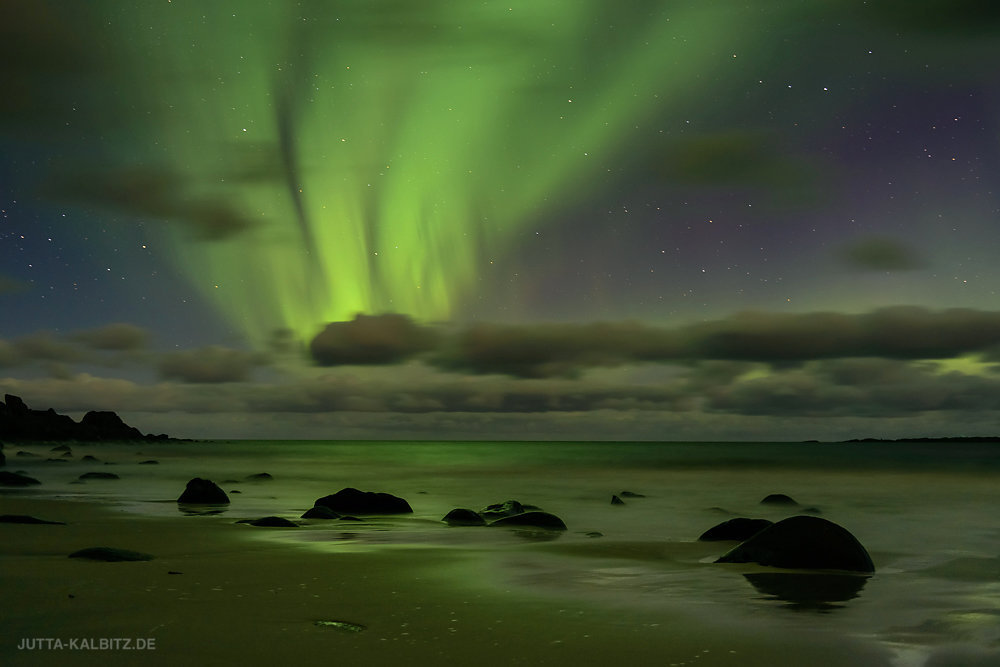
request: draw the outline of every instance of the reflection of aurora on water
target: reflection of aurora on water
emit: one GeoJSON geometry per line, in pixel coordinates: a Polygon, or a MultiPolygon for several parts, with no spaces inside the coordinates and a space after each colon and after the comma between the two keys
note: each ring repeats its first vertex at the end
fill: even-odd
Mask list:
{"type": "Polygon", "coordinates": [[[258,341],[280,327],[309,338],[326,321],[350,319],[356,312],[401,312],[425,321],[447,319],[476,289],[477,274],[505,252],[506,241],[616,175],[615,158],[655,140],[652,113],[691,101],[705,71],[733,41],[720,26],[734,21],[732,16],[647,3],[648,11],[609,16],[607,3],[582,0],[537,0],[500,3],[421,2],[418,12],[407,3],[243,3],[114,5],[111,48],[116,59],[133,69],[126,102],[149,111],[142,121],[148,155],[140,162],[121,163],[114,176],[172,184],[146,211],[128,194],[131,211],[178,219],[168,227],[176,257],[195,284],[210,294],[236,326],[258,341]],[[191,244],[192,220],[207,243],[191,244]]]}

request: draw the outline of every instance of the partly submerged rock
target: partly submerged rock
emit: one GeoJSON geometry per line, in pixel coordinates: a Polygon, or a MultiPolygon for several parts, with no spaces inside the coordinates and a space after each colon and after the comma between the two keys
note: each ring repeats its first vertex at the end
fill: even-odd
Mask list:
{"type": "Polygon", "coordinates": [[[474,511],[470,509],[462,508],[457,508],[450,511],[442,520],[450,526],[485,526],[486,522],[484,518],[474,511]]]}
{"type": "Polygon", "coordinates": [[[69,558],[76,558],[108,562],[135,561],[147,561],[152,560],[154,556],[144,553],[123,549],[108,547],[89,547],[69,554],[69,558]]]}
{"type": "Polygon", "coordinates": [[[341,515],[325,506],[314,506],[302,514],[300,518],[309,519],[322,519],[329,520],[341,518],[341,515]]]}
{"type": "Polygon", "coordinates": [[[625,505],[625,502],[617,495],[612,495],[611,501],[610,504],[613,505],[625,505]]]}
{"type": "Polygon", "coordinates": [[[770,520],[739,517],[718,524],[707,530],[699,537],[699,541],[744,541],[774,523],[770,520]]]}
{"type": "Polygon", "coordinates": [[[625,490],[618,495],[624,498],[628,497],[631,498],[643,498],[646,496],[643,494],[637,493],[625,490]]]}
{"type": "Polygon", "coordinates": [[[193,478],[187,484],[185,490],[177,500],[178,503],[189,504],[229,504],[230,500],[226,494],[220,487],[210,480],[201,478],[193,478]]]}
{"type": "Polygon", "coordinates": [[[338,513],[347,514],[397,514],[412,513],[412,509],[406,500],[388,493],[374,492],[366,492],[349,487],[330,495],[317,499],[313,505],[327,507],[338,513]]]}
{"type": "Polygon", "coordinates": [[[0,515],[0,523],[34,524],[65,525],[65,523],[63,522],[43,520],[29,515],[0,515]]]}
{"type": "Polygon", "coordinates": [[[16,472],[4,471],[0,471],[0,486],[28,486],[42,484],[39,480],[16,472]]]}
{"type": "Polygon", "coordinates": [[[266,472],[254,474],[248,476],[246,480],[255,481],[268,481],[273,480],[273,476],[266,472]]]}
{"type": "Polygon", "coordinates": [[[268,516],[257,519],[240,521],[240,523],[247,523],[250,525],[258,527],[298,527],[298,524],[284,518],[276,516],[268,516]]]}
{"type": "Polygon", "coordinates": [[[800,504],[789,496],[784,494],[776,493],[778,494],[771,494],[767,496],[760,501],[760,504],[780,506],[797,506],[800,504]]]}
{"type": "Polygon", "coordinates": [[[485,520],[490,521],[523,513],[530,508],[537,509],[532,506],[526,506],[515,500],[509,500],[504,502],[492,504],[482,509],[478,512],[485,520]]]}
{"type": "Polygon", "coordinates": [[[107,472],[88,472],[80,475],[78,479],[82,480],[103,479],[108,480],[121,478],[116,474],[107,472]]]}
{"type": "Polygon", "coordinates": [[[867,551],[849,531],[830,521],[817,517],[800,515],[784,519],[763,530],[735,547],[718,559],[717,563],[741,563],[752,562],[768,566],[793,569],[835,570],[869,573],[874,572],[874,565],[867,551]]]}
{"type": "Polygon", "coordinates": [[[500,518],[490,523],[490,527],[526,527],[539,528],[549,530],[566,530],[567,528],[564,522],[558,517],[552,514],[541,511],[529,511],[523,513],[500,518]]]}

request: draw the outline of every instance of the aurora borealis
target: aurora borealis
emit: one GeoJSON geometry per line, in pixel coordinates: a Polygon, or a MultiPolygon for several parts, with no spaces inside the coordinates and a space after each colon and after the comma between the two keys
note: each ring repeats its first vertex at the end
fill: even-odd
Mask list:
{"type": "Polygon", "coordinates": [[[61,410],[118,409],[141,427],[188,436],[439,437],[796,438],[1000,433],[996,314],[998,219],[998,86],[991,66],[1000,43],[1000,12],[979,2],[631,2],[625,6],[600,0],[240,2],[4,2],[0,19],[7,93],[0,109],[5,181],[0,226],[0,298],[8,315],[0,328],[0,389],[61,410]]]}

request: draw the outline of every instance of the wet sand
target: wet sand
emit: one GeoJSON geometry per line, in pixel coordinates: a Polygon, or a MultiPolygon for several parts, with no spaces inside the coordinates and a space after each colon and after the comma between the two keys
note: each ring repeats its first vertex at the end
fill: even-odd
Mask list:
{"type": "Polygon", "coordinates": [[[28,514],[68,525],[0,524],[1,663],[6,665],[127,664],[272,664],[282,661],[355,665],[415,664],[538,665],[664,665],[885,664],[885,657],[829,636],[766,637],[675,611],[647,610],[640,614],[626,607],[505,585],[491,568],[490,553],[422,546],[332,552],[265,536],[267,530],[236,524],[227,516],[150,517],[122,511],[111,505],[32,498],[23,494],[5,494],[0,501],[0,514],[28,514]],[[154,561],[99,563],[66,557],[73,551],[91,546],[111,546],[153,554],[154,561]],[[133,648],[99,648],[101,639],[129,639],[133,648]],[[317,625],[315,621],[340,621],[346,625],[317,625]],[[134,649],[151,641],[154,648],[134,649]]]}

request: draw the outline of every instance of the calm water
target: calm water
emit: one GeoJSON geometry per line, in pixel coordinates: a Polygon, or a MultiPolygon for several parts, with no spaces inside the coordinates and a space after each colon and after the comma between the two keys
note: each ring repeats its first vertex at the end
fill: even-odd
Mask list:
{"type": "MultiPolygon", "coordinates": [[[[319,522],[297,531],[260,531],[261,538],[290,542],[289,548],[360,549],[439,547],[478,552],[489,565],[492,586],[616,607],[639,624],[663,610],[678,609],[709,624],[724,622],[758,634],[821,633],[877,649],[872,665],[1000,665],[1000,522],[997,518],[1000,447],[989,444],[584,443],[282,442],[248,441],[127,446],[77,445],[72,463],[54,463],[14,456],[17,447],[7,446],[8,469],[22,469],[44,481],[43,487],[21,493],[105,501],[142,514],[177,515],[175,499],[192,476],[209,477],[234,493],[225,517],[235,519],[275,514],[295,519],[317,498],[348,486],[400,495],[410,502],[415,515],[350,525],[319,522]],[[819,581],[773,575],[764,568],[712,565],[712,561],[732,544],[696,542],[702,531],[735,515],[779,519],[797,512],[760,506],[760,498],[775,492],[788,494],[819,515],[846,527],[867,547],[878,569],[874,577],[819,581]],[[455,506],[476,509],[510,498],[534,504],[563,518],[570,529],[556,540],[538,541],[501,529],[448,528],[439,519],[455,506]],[[79,473],[93,469],[118,473],[121,480],[74,483],[79,473]],[[611,495],[626,490],[645,495],[612,507],[611,495]],[[272,482],[248,482],[247,475],[270,472],[272,482]],[[86,452],[115,465],[78,462],[86,452]],[[137,465],[145,459],[157,459],[158,465],[137,465]]],[[[21,448],[50,457],[46,446],[21,448]]]]}

